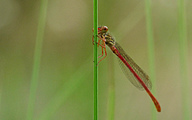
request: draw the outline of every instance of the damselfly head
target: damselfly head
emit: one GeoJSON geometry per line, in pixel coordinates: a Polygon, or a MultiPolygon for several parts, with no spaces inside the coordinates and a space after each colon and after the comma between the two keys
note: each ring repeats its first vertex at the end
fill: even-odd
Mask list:
{"type": "Polygon", "coordinates": [[[108,27],[106,26],[100,26],[102,27],[98,27],[98,34],[104,34],[108,31],[108,27]]]}

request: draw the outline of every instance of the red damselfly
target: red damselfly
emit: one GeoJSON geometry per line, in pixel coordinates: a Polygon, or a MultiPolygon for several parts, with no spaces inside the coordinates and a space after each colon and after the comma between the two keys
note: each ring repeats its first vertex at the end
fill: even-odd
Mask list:
{"type": "Polygon", "coordinates": [[[107,55],[106,48],[106,44],[113,52],[113,53],[117,55],[120,61],[120,65],[124,73],[132,84],[136,87],[141,90],[143,90],[145,89],[148,94],[151,98],[155,105],[158,112],[162,111],[161,110],[160,104],[150,91],[151,87],[152,89],[152,84],[150,80],[148,75],[135,63],[131,57],[126,54],[126,53],[122,48],[115,40],[110,34],[108,31],[108,27],[106,26],[100,26],[102,27],[98,27],[98,37],[99,39],[97,44],[102,47],[102,55],[98,58],[102,57],[100,61],[98,63],[102,61],[107,55]],[[104,54],[105,51],[105,56],[104,54]]]}

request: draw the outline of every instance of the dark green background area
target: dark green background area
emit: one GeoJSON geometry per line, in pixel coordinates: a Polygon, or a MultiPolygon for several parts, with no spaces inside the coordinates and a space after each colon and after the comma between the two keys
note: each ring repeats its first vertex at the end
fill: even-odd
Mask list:
{"type": "MultiPolygon", "coordinates": [[[[93,4],[91,0],[49,0],[48,2],[43,44],[41,54],[40,67],[34,109],[33,120],[93,120],[93,47],[92,43],[93,13],[92,6],[93,4]]],[[[36,0],[31,1],[23,0],[1,0],[0,3],[0,120],[26,120],[32,76],[34,57],[34,52],[37,33],[40,8],[40,1],[36,0]]],[[[178,2],[173,0],[155,0],[151,3],[154,46],[155,68],[156,80],[155,95],[162,107],[162,112],[157,114],[157,119],[162,120],[179,120],[183,119],[183,106],[188,105],[192,113],[192,104],[184,103],[183,96],[187,96],[187,99],[191,98],[190,87],[188,92],[183,92],[185,87],[183,84],[186,80],[181,79],[181,67],[179,52],[179,29],[178,2]]],[[[145,72],[149,74],[149,66],[146,24],[145,5],[145,1],[137,0],[99,0],[99,25],[104,25],[108,26],[109,30],[116,40],[124,49],[145,72]]],[[[115,55],[107,47],[108,57],[99,64],[99,83],[98,94],[99,98],[98,105],[98,110],[99,120],[107,120],[109,112],[108,106],[109,94],[109,89],[112,78],[115,84],[115,120],[147,120],[151,119],[152,114],[151,110],[154,106],[146,92],[140,91],[131,84],[124,75],[119,66],[115,55]]],[[[189,85],[191,87],[192,56],[192,16],[191,12],[192,4],[192,0],[185,0],[186,14],[187,36],[188,44],[184,47],[188,47],[187,61],[189,85]]],[[[101,48],[98,49],[99,56],[101,53],[101,48]]]]}

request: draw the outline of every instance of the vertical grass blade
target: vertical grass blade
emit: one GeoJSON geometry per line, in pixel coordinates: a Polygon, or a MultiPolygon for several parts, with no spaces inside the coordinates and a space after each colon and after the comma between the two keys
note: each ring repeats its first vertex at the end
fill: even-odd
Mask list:
{"type": "Polygon", "coordinates": [[[37,34],[36,38],[36,42],[34,56],[34,61],[33,65],[32,78],[30,87],[29,100],[27,114],[27,120],[33,120],[33,115],[35,102],[36,92],[38,84],[39,71],[40,67],[40,59],[41,55],[42,45],[43,40],[44,32],[46,17],[46,13],[48,0],[41,0],[40,12],[38,26],[37,34]]]}
{"type": "Polygon", "coordinates": [[[179,43],[180,67],[181,80],[181,84],[182,92],[181,90],[182,95],[182,99],[183,103],[182,102],[183,110],[183,120],[190,120],[190,98],[189,81],[187,67],[187,57],[188,53],[187,46],[187,37],[186,20],[185,5],[184,0],[178,0],[178,9],[179,31],[179,43]]]}
{"type": "Polygon", "coordinates": [[[97,40],[98,42],[97,38],[97,34],[98,20],[98,2],[97,0],[93,0],[93,17],[94,33],[94,120],[97,120],[98,118],[97,109],[98,111],[98,70],[97,65],[98,61],[97,58],[98,60],[97,45],[97,40]]]}
{"type": "MultiPolygon", "coordinates": [[[[155,67],[154,52],[154,47],[153,32],[152,22],[151,9],[151,1],[149,0],[145,0],[145,4],[146,20],[147,35],[148,47],[149,61],[150,77],[153,84],[153,89],[152,91],[155,95],[155,88],[156,90],[155,84],[156,86],[155,81],[155,67]]],[[[153,105],[152,114],[152,120],[156,120],[157,118],[156,114],[156,110],[154,106],[153,105]]]]}
{"type": "Polygon", "coordinates": [[[108,71],[109,69],[108,73],[109,85],[108,92],[109,90],[108,95],[108,113],[107,120],[114,120],[115,118],[114,119],[115,115],[115,80],[114,76],[115,78],[114,74],[115,76],[114,67],[114,59],[112,55],[110,54],[109,56],[108,54],[108,58],[111,60],[108,62],[108,71]]]}

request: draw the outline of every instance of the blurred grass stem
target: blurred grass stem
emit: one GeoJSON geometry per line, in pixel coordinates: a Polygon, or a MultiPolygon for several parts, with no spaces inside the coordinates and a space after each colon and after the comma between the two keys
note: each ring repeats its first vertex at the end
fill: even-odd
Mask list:
{"type": "Polygon", "coordinates": [[[40,68],[40,62],[42,47],[44,32],[45,24],[46,20],[46,16],[48,0],[41,0],[40,11],[38,26],[37,34],[36,38],[36,42],[34,56],[34,61],[33,66],[32,77],[30,85],[29,101],[28,105],[27,116],[27,120],[33,120],[33,116],[35,103],[36,93],[38,84],[38,80],[40,68]]]}
{"type": "Polygon", "coordinates": [[[108,113],[107,120],[114,120],[115,118],[114,119],[115,115],[115,81],[114,74],[115,76],[114,67],[114,57],[113,59],[114,55],[113,57],[110,53],[108,56],[109,61],[108,64],[108,78],[109,82],[108,95],[108,113]]]}
{"type": "MultiPolygon", "coordinates": [[[[149,61],[150,77],[153,84],[153,88],[152,92],[155,94],[156,85],[155,80],[155,67],[154,52],[154,43],[153,34],[152,19],[151,5],[151,1],[149,0],[145,0],[145,5],[146,19],[146,23],[147,35],[148,47],[149,61]]],[[[152,106],[152,120],[156,120],[157,118],[156,114],[156,110],[154,106],[152,106]]]]}
{"type": "MultiPolygon", "coordinates": [[[[74,92],[78,91],[80,86],[84,83],[84,81],[88,79],[87,76],[91,74],[93,72],[89,70],[91,69],[90,63],[91,59],[92,61],[92,57],[89,57],[86,62],[79,67],[76,71],[67,81],[67,83],[64,83],[60,89],[49,101],[47,105],[45,106],[40,114],[39,118],[35,120],[49,120],[55,116],[53,115],[56,115],[58,109],[63,106],[69,98],[74,92]],[[81,72],[84,71],[87,70],[86,72],[81,72]],[[78,75],[78,79],[77,77],[78,75]]],[[[65,77],[62,78],[65,79],[65,77]]]]}
{"type": "Polygon", "coordinates": [[[187,65],[187,57],[188,53],[187,46],[187,37],[186,20],[185,5],[185,1],[183,0],[178,0],[178,8],[179,30],[179,45],[180,65],[181,82],[182,93],[183,111],[183,120],[189,120],[191,119],[190,114],[191,114],[190,109],[190,94],[189,85],[190,85],[188,76],[187,65]]]}

